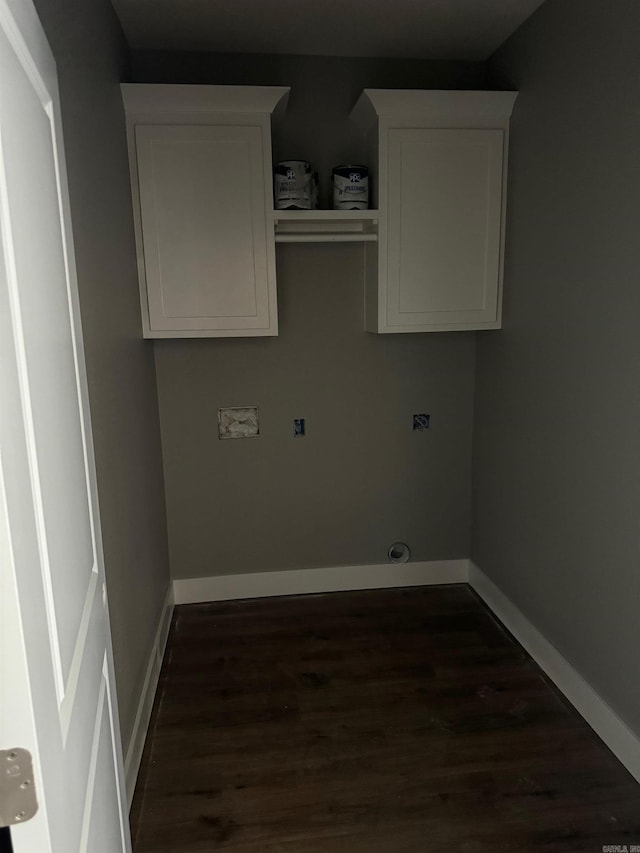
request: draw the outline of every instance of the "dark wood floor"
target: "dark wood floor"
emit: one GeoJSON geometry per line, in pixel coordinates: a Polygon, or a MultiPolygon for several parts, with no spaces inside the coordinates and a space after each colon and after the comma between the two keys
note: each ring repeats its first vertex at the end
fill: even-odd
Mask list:
{"type": "Polygon", "coordinates": [[[640,844],[640,787],[545,679],[540,671],[466,586],[362,592],[177,607],[132,812],[135,853],[197,853],[221,850],[239,853],[460,853],[547,851],[601,853],[603,845],[640,844]]]}

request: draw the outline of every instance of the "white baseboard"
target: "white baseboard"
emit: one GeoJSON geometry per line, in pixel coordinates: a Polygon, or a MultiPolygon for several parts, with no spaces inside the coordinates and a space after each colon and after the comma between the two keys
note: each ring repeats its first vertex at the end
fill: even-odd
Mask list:
{"type": "Polygon", "coordinates": [[[174,580],[173,585],[175,604],[181,604],[263,597],[410,586],[459,583],[467,583],[469,561],[465,559],[435,561],[411,562],[400,564],[379,564],[255,573],[174,580]]]}
{"type": "Polygon", "coordinates": [[[578,672],[481,570],[471,561],[469,568],[469,583],[495,614],[615,755],[636,780],[640,782],[640,739],[618,716],[578,672]]]}
{"type": "Polygon", "coordinates": [[[126,790],[129,809],[132,802],[150,719],[170,626],[174,606],[173,587],[169,586],[165,601],[151,650],[143,684],[141,691],[132,733],[126,753],[124,765],[126,790]]]}

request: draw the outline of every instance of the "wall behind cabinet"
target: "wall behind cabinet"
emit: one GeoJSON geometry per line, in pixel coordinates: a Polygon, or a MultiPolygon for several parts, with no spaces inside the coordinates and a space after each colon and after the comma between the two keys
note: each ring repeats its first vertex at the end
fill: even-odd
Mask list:
{"type": "MultiPolygon", "coordinates": [[[[155,341],[172,573],[176,578],[321,566],[385,562],[388,544],[398,538],[409,542],[416,560],[455,558],[468,556],[471,446],[475,339],[471,332],[378,336],[363,332],[363,251],[360,245],[279,246],[278,251],[280,337],[271,339],[177,340],[155,341]],[[262,434],[256,439],[221,441],[217,438],[217,407],[259,404],[262,434]],[[425,411],[433,415],[431,432],[412,433],[411,413],[425,411]],[[307,438],[292,438],[292,418],[307,418],[307,438]]],[[[281,84],[293,86],[289,112],[274,134],[275,158],[309,158],[324,176],[325,198],[328,202],[330,166],[363,158],[362,141],[347,117],[363,87],[484,88],[484,65],[384,60],[140,53],[133,55],[133,82],[281,84]]]]}

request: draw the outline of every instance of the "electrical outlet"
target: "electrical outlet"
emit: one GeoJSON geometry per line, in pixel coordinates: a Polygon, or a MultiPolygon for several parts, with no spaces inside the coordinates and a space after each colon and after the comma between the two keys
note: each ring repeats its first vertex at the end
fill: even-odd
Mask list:
{"type": "Polygon", "coordinates": [[[413,431],[422,431],[430,429],[430,415],[426,413],[418,413],[413,415],[413,431]]]}

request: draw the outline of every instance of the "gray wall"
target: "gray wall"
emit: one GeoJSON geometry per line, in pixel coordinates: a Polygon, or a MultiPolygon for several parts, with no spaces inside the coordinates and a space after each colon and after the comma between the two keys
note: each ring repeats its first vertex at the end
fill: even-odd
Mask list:
{"type": "MultiPolygon", "coordinates": [[[[469,550],[470,472],[474,366],[474,335],[458,333],[375,336],[363,332],[363,247],[358,245],[288,246],[278,249],[278,295],[281,336],[273,339],[175,340],[155,342],[161,419],[172,574],[175,578],[308,567],[386,562],[387,547],[397,538],[408,542],[416,560],[465,557],[469,550]],[[217,407],[259,405],[262,435],[252,440],[220,441],[217,437],[217,407]],[[412,433],[412,413],[429,411],[434,428],[424,433],[412,433]],[[292,418],[306,417],[308,434],[304,439],[293,437],[292,418]]],[[[308,158],[326,175],[334,164],[362,159],[362,140],[346,119],[363,86],[483,87],[483,65],[306,58],[138,54],[133,61],[133,79],[139,82],[190,82],[291,84],[292,99],[284,127],[275,128],[275,158],[308,158]]]]}
{"type": "Polygon", "coordinates": [[[491,69],[497,83],[520,89],[512,124],[503,332],[478,334],[474,451],[473,559],[634,729],[640,733],[640,657],[638,653],[640,459],[638,433],[640,418],[640,242],[638,238],[640,122],[640,4],[631,2],[603,3],[598,0],[556,0],[546,3],[494,57],[491,69]]]}
{"type": "Polygon", "coordinates": [[[111,6],[104,0],[36,0],[37,8],[56,58],[61,92],[64,132],[98,482],[99,497],[123,745],[126,750],[156,626],[169,582],[165,516],[156,387],[152,346],[142,341],[124,123],[119,84],[125,69],[125,45],[111,6]]]}

